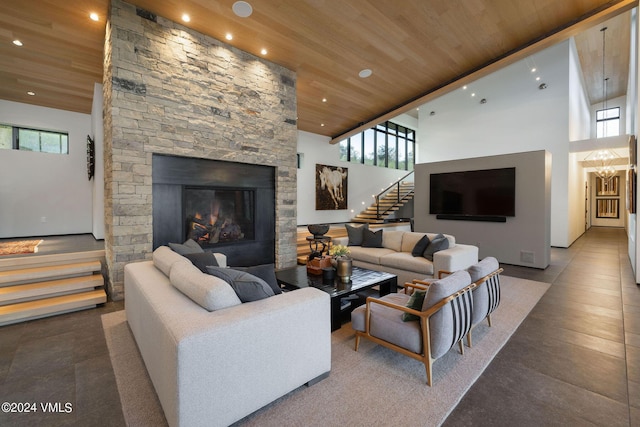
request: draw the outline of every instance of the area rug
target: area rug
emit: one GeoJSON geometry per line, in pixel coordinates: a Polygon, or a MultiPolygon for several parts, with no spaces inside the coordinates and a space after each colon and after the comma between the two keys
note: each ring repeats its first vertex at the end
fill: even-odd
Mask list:
{"type": "MultiPolygon", "coordinates": [[[[353,351],[354,334],[350,324],[343,325],[341,329],[332,333],[332,369],[329,377],[310,387],[300,387],[237,423],[238,426],[280,426],[404,425],[438,426],[443,422],[546,291],[550,284],[505,276],[501,276],[502,297],[500,306],[492,315],[492,328],[484,322],[474,329],[472,349],[465,346],[465,355],[459,354],[456,347],[434,363],[433,387],[427,386],[424,364],[363,339],[358,352],[353,351]]],[[[162,410],[126,321],[125,311],[119,311],[101,316],[105,334],[127,425],[144,426],[157,426],[166,425],[162,410]]]]}
{"type": "Polygon", "coordinates": [[[38,247],[44,240],[25,240],[21,241],[4,242],[0,243],[0,255],[11,255],[18,254],[35,253],[38,251],[38,247]]]}

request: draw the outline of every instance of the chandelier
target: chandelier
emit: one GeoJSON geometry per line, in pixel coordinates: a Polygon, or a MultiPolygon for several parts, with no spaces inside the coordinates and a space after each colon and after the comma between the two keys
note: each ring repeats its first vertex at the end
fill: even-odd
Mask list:
{"type": "MultiPolygon", "coordinates": [[[[606,181],[610,180],[617,172],[614,166],[616,164],[619,157],[614,151],[607,149],[600,149],[589,154],[585,159],[588,166],[595,168],[595,174],[603,180],[606,181]]],[[[607,84],[609,79],[606,77],[605,70],[605,34],[608,27],[604,27],[600,30],[602,33],[602,67],[603,89],[603,111],[606,111],[607,107],[607,84]]],[[[606,137],[606,127],[605,125],[603,137],[606,137]]]]}
{"type": "Polygon", "coordinates": [[[618,162],[619,157],[613,150],[603,149],[590,153],[585,159],[587,166],[595,168],[595,174],[606,182],[616,175],[617,171],[614,166],[618,162]]]}

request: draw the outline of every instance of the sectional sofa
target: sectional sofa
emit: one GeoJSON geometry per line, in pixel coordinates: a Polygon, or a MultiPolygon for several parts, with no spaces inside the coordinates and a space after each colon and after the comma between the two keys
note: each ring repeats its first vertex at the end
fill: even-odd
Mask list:
{"type": "Polygon", "coordinates": [[[479,251],[476,246],[456,243],[455,237],[447,234],[414,232],[410,231],[381,229],[382,238],[380,244],[371,246],[363,246],[361,241],[354,245],[347,236],[333,239],[333,245],[341,244],[348,245],[354,265],[372,270],[389,272],[398,276],[398,285],[418,279],[437,277],[438,271],[455,271],[465,269],[478,262],[479,251]],[[439,236],[444,236],[448,242],[447,249],[438,250],[430,254],[431,260],[424,256],[422,251],[416,255],[416,245],[426,235],[430,241],[434,241],[439,236]]]}
{"type": "MultiPolygon", "coordinates": [[[[279,294],[255,301],[241,303],[229,284],[216,277],[203,273],[186,258],[163,246],[154,251],[153,260],[128,264],[125,268],[125,307],[128,322],[170,426],[227,426],[239,420],[302,385],[312,383],[327,376],[331,368],[331,350],[330,299],[328,294],[312,287],[279,294]]],[[[217,265],[224,267],[226,262],[224,255],[216,254],[217,265]]]]}

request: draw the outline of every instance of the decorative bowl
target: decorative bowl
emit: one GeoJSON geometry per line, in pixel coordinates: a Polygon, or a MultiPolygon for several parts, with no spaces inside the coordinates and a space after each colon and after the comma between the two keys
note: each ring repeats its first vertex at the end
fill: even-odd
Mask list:
{"type": "Polygon", "coordinates": [[[329,225],[327,224],[310,224],[312,225],[308,225],[308,229],[311,234],[313,234],[314,238],[320,238],[325,234],[327,233],[329,229],[329,225]]]}

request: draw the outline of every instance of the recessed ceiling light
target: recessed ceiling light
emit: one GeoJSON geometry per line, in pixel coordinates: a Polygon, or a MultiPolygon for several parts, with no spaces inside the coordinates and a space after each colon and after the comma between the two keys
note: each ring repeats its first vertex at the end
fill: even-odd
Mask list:
{"type": "Polygon", "coordinates": [[[262,50],[261,48],[261,54],[263,55],[267,55],[268,52],[267,49],[263,48],[262,50]]]}
{"type": "Polygon", "coordinates": [[[324,127],[326,125],[323,123],[322,122],[321,127],[324,127]]]}
{"type": "Polygon", "coordinates": [[[466,90],[467,88],[466,84],[465,86],[462,87],[463,90],[466,90]]]}
{"type": "Polygon", "coordinates": [[[477,95],[474,93],[472,93],[471,96],[474,97],[477,95]]]}
{"type": "Polygon", "coordinates": [[[252,14],[253,10],[251,5],[248,3],[244,1],[237,1],[232,5],[232,9],[235,14],[240,17],[244,18],[248,17],[252,14]]]}
{"type": "Polygon", "coordinates": [[[531,69],[531,71],[532,73],[536,71],[537,70],[535,67],[531,69]]]}
{"type": "Polygon", "coordinates": [[[13,40],[13,44],[17,46],[23,46],[23,44],[20,40],[16,39],[17,40],[13,40]]]}
{"type": "Polygon", "coordinates": [[[181,15],[183,16],[181,17],[184,22],[190,22],[191,19],[189,15],[185,13],[185,14],[181,15]]]}
{"type": "Polygon", "coordinates": [[[364,69],[359,72],[359,77],[362,78],[367,78],[371,76],[372,74],[372,70],[370,69],[364,69]]]}
{"type": "Polygon", "coordinates": [[[536,81],[540,81],[540,77],[538,77],[540,76],[536,77],[536,81]]]}
{"type": "Polygon", "coordinates": [[[31,91],[29,91],[26,93],[30,96],[35,96],[35,92],[31,91]]]}
{"type": "Polygon", "coordinates": [[[225,37],[228,40],[232,40],[233,38],[232,34],[231,33],[227,33],[225,37]]]}
{"type": "Polygon", "coordinates": [[[99,19],[99,15],[97,13],[93,12],[89,14],[89,16],[91,20],[96,21],[100,20],[99,19]]]}
{"type": "Polygon", "coordinates": [[[324,97],[322,100],[323,103],[326,103],[327,101],[326,97],[325,99],[324,97]]]}

